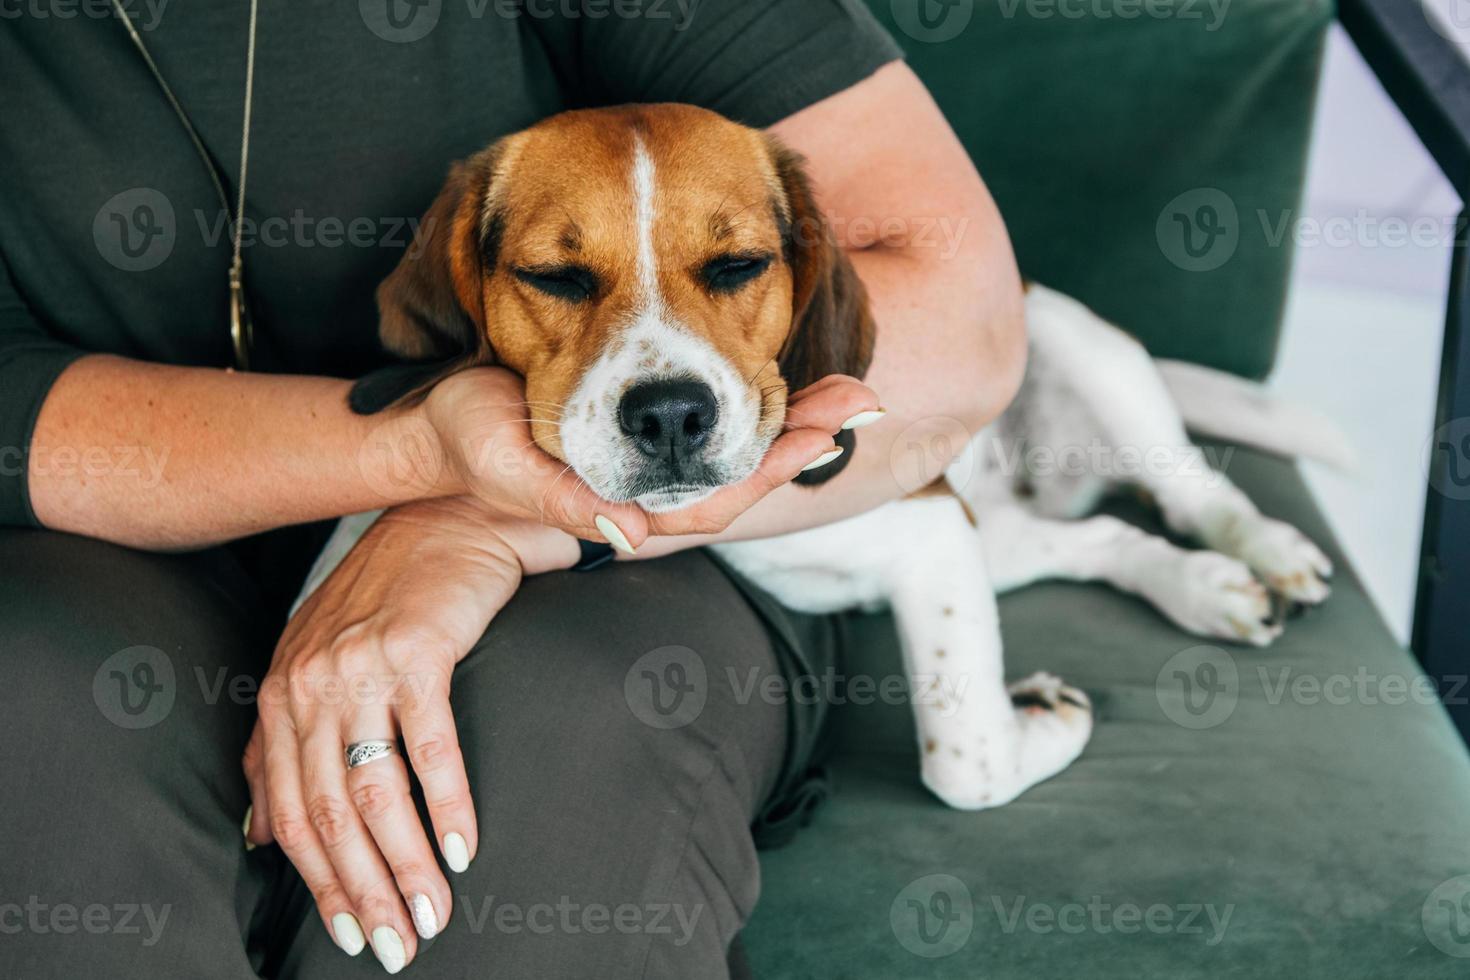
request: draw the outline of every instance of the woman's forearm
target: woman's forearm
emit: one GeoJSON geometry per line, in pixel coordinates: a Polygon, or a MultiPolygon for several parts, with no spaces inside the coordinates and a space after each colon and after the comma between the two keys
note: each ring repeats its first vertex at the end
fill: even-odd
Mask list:
{"type": "Polygon", "coordinates": [[[209,369],[163,366],[104,356],[88,356],[63,372],[42,407],[29,454],[29,490],[32,508],[43,526],[146,549],[167,550],[201,547],[282,526],[334,517],[455,491],[457,487],[437,455],[432,428],[412,411],[365,418],[353,415],[346,400],[350,382],[323,378],[242,374],[209,369]]]}

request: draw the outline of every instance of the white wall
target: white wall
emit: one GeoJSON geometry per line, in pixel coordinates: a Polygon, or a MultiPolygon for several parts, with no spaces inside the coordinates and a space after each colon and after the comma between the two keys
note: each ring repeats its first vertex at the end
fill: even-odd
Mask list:
{"type": "Polygon", "coordinates": [[[1282,355],[1273,384],[1283,394],[1328,411],[1352,438],[1362,459],[1357,473],[1341,474],[1311,463],[1302,464],[1306,477],[1379,607],[1401,641],[1407,642],[1411,622],[1425,490],[1425,452],[1432,429],[1452,233],[1461,203],[1340,29],[1334,28],[1325,75],[1282,355]]]}

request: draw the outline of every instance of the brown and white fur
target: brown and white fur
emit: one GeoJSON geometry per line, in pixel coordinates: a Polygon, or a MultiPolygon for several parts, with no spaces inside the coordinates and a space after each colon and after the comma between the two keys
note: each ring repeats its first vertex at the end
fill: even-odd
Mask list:
{"type": "MultiPolygon", "coordinates": [[[[679,509],[750,475],[781,428],[787,394],[834,372],[862,376],[871,356],[874,330],[860,282],[827,231],[796,157],[762,134],[686,105],[572,112],[511,137],[456,168],[425,223],[436,230],[420,255],[407,257],[379,292],[384,343],[415,364],[363,380],[353,406],[367,413],[416,396],[448,373],[473,364],[499,363],[525,376],[530,405],[554,408],[533,424],[533,438],[608,500],[634,500],[649,510],[679,509]],[[673,383],[704,407],[687,415],[698,439],[657,444],[628,420],[628,399],[673,383]]],[[[855,518],[770,540],[719,545],[720,556],[793,609],[817,613],[886,606],[895,612],[912,686],[923,780],[945,803],[968,810],[1000,805],[1064,768],[1083,751],[1094,722],[1088,697],[1047,674],[1006,685],[995,595],[1044,579],[1100,580],[1143,597],[1190,633],[1264,646],[1282,632],[1271,594],[1295,603],[1318,604],[1328,596],[1329,560],[1296,529],[1266,517],[1192,446],[1165,376],[1208,391],[1190,415],[1212,433],[1232,435],[1231,417],[1251,413],[1255,442],[1290,450],[1312,436],[1243,382],[1185,367],[1159,368],[1139,344],[1064,295],[1032,285],[1026,300],[1031,359],[1025,384],[1013,407],[975,439],[948,472],[949,492],[912,495],[855,518]],[[1209,549],[1188,551],[1109,517],[1084,517],[1105,491],[1120,483],[1134,483],[1156,500],[1169,527],[1209,549]],[[1055,474],[1006,462],[1077,447],[1125,448],[1153,462],[1128,471],[1055,474]],[[1275,439],[1272,420],[1294,423],[1292,433],[1275,439]]],[[[307,584],[310,593],[375,517],[345,519],[307,584]]],[[[840,464],[805,481],[831,478],[840,464]]]]}

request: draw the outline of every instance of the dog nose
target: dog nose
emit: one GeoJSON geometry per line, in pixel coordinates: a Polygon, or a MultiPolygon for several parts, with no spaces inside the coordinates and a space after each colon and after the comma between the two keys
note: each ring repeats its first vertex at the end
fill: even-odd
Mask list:
{"type": "Polygon", "coordinates": [[[641,452],[652,458],[670,458],[677,463],[704,445],[717,420],[718,411],[713,392],[702,382],[690,380],[652,382],[636,385],[625,394],[619,406],[619,421],[623,432],[629,436],[641,452]]]}

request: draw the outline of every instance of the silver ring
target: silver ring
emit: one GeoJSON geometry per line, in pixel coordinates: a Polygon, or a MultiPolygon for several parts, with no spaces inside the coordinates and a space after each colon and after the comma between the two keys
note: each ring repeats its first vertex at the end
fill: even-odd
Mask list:
{"type": "Polygon", "coordinates": [[[350,770],[393,754],[395,750],[395,743],[390,740],[366,740],[353,743],[347,746],[345,752],[346,766],[350,770]]]}

